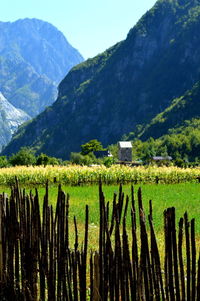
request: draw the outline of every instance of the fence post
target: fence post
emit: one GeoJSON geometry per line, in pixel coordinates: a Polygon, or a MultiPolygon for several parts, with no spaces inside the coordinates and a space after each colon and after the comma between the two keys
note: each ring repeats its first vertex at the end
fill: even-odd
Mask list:
{"type": "Polygon", "coordinates": [[[93,295],[94,293],[94,297],[93,301],[100,301],[99,285],[100,285],[99,264],[99,255],[96,251],[94,257],[94,288],[93,288],[94,290],[93,295]]]}
{"type": "Polygon", "coordinates": [[[2,227],[3,226],[2,223],[2,218],[3,214],[2,213],[3,209],[2,206],[3,208],[3,203],[2,196],[0,196],[0,285],[3,281],[3,244],[2,246],[3,242],[2,227]]]}

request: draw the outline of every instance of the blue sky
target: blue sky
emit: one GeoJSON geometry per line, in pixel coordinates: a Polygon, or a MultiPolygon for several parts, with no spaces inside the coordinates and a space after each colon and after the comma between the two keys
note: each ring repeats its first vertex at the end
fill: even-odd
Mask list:
{"type": "Polygon", "coordinates": [[[69,42],[80,51],[84,58],[92,57],[118,42],[126,38],[128,32],[136,23],[143,14],[155,4],[156,0],[6,0],[2,0],[0,7],[0,21],[14,21],[21,18],[37,18],[51,23],[64,33],[69,42]]]}

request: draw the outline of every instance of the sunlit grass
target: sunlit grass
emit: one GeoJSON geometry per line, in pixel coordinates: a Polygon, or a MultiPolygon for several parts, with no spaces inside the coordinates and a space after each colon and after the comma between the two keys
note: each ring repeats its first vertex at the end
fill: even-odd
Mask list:
{"type": "MultiPolygon", "coordinates": [[[[137,191],[140,186],[142,188],[143,204],[146,215],[148,215],[149,205],[149,200],[152,199],[154,224],[156,231],[163,231],[163,213],[165,209],[172,206],[176,208],[176,212],[177,222],[184,214],[187,210],[190,219],[195,217],[196,221],[196,232],[200,234],[200,184],[196,183],[182,183],[180,184],[167,184],[169,185],[161,184],[148,184],[134,185],[136,204],[136,211],[137,209],[137,191]]],[[[84,224],[85,218],[85,209],[86,203],[89,207],[89,220],[90,224],[94,223],[97,227],[99,223],[99,208],[98,185],[94,185],[90,186],[61,186],[64,192],[69,194],[70,198],[69,218],[71,223],[76,215],[77,222],[84,224]]],[[[112,208],[113,194],[118,193],[119,187],[118,185],[103,185],[103,189],[105,196],[105,200],[110,203],[110,212],[112,208]]],[[[56,205],[58,188],[56,184],[49,187],[49,199],[54,208],[56,205]]],[[[123,185],[123,193],[131,198],[131,185],[123,185]]],[[[45,187],[38,186],[40,202],[42,204],[45,192],[45,187]]],[[[5,191],[9,194],[11,190],[7,187],[1,187],[1,191],[5,191]]],[[[127,218],[127,226],[130,227],[130,218],[127,218]]],[[[31,189],[28,186],[27,193],[31,189]]],[[[128,215],[130,216],[130,206],[128,215]]],[[[34,189],[31,190],[34,194],[34,189]]]]}
{"type": "MultiPolygon", "coordinates": [[[[165,244],[164,239],[164,226],[163,211],[169,207],[176,207],[176,216],[177,236],[178,234],[178,222],[187,210],[190,219],[195,218],[196,239],[197,253],[200,249],[200,183],[182,183],[180,184],[148,184],[134,185],[135,197],[135,204],[137,216],[137,224],[138,228],[137,233],[139,246],[140,244],[140,237],[138,213],[137,194],[138,188],[141,187],[142,191],[143,204],[146,217],[147,230],[149,230],[148,222],[149,204],[149,200],[152,200],[153,208],[153,222],[158,244],[162,265],[164,261],[165,244]]],[[[62,186],[63,191],[70,196],[69,219],[69,236],[70,248],[74,248],[75,239],[74,216],[76,217],[78,231],[79,247],[81,247],[84,241],[85,221],[85,211],[86,203],[89,207],[89,225],[88,246],[89,250],[98,250],[99,238],[99,206],[98,185],[85,185],[81,186],[62,186]]],[[[106,202],[109,202],[110,206],[110,215],[112,210],[113,195],[119,191],[119,185],[103,185],[103,189],[106,202]]],[[[53,205],[54,211],[56,206],[58,187],[57,185],[49,185],[49,203],[53,205]]],[[[131,234],[130,203],[127,216],[127,229],[129,237],[129,242],[131,247],[131,234]]],[[[38,186],[37,187],[39,194],[41,208],[45,193],[45,186],[38,186]]],[[[131,184],[122,186],[125,198],[127,194],[131,200],[131,184]]],[[[9,187],[5,186],[0,188],[1,192],[6,192],[9,196],[10,192],[9,187]]],[[[28,186],[26,186],[26,192],[29,193],[31,188],[34,195],[35,188],[28,186]]],[[[25,186],[21,185],[23,189],[25,186]]]]}
{"type": "MultiPolygon", "coordinates": [[[[170,184],[166,185],[162,184],[156,185],[151,185],[147,184],[143,185],[134,185],[136,204],[136,211],[137,209],[137,191],[140,186],[142,188],[142,192],[144,209],[147,216],[149,209],[149,200],[152,200],[153,208],[153,216],[155,229],[158,231],[163,231],[163,213],[166,208],[171,207],[175,207],[177,220],[184,215],[185,211],[189,213],[189,218],[196,218],[196,231],[200,234],[200,185],[193,183],[184,183],[180,184],[170,184]]],[[[89,219],[91,224],[99,225],[99,212],[98,189],[98,185],[93,186],[81,186],[79,187],[63,186],[63,190],[70,195],[70,210],[69,212],[71,220],[76,215],[77,221],[84,223],[85,217],[85,207],[87,203],[89,207],[89,219]]],[[[110,203],[110,210],[111,212],[114,193],[118,193],[119,187],[115,185],[108,186],[104,185],[103,189],[105,196],[105,200],[110,203]]],[[[50,187],[50,200],[55,207],[57,192],[57,187],[50,187]]],[[[131,185],[123,185],[123,193],[131,198],[131,185]]],[[[44,188],[39,188],[40,199],[42,199],[45,191],[44,188]]],[[[127,222],[127,226],[130,227],[130,220],[128,217],[127,222]]],[[[130,217],[130,206],[128,215],[130,217]]]]}

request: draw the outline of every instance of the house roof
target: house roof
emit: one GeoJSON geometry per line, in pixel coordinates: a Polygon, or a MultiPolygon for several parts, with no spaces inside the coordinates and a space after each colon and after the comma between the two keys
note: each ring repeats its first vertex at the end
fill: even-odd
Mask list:
{"type": "Polygon", "coordinates": [[[152,159],[156,161],[163,160],[172,160],[172,157],[170,156],[164,156],[166,157],[160,156],[154,156],[152,159]]]}
{"type": "Polygon", "coordinates": [[[132,143],[129,141],[119,141],[118,143],[120,148],[132,148],[132,143]]]}

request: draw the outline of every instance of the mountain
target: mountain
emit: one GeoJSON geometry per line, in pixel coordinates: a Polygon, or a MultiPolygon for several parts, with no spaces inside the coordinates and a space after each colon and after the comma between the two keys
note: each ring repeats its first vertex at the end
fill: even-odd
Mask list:
{"type": "MultiPolygon", "coordinates": [[[[115,142],[120,139],[122,135],[134,130],[138,124],[149,124],[154,117],[172,105],[173,100],[182,96],[196,84],[200,77],[200,37],[199,33],[200,23],[200,5],[198,0],[159,0],[152,9],[148,11],[130,31],[125,40],[115,45],[100,55],[74,67],[60,83],[57,101],[26,126],[22,126],[11,142],[5,150],[6,155],[16,151],[23,145],[34,147],[37,151],[64,158],[69,157],[70,152],[80,151],[80,145],[94,138],[100,140],[104,146],[115,142]]],[[[200,113],[196,110],[195,116],[200,113]]]]}
{"type": "Polygon", "coordinates": [[[182,96],[173,100],[170,106],[166,108],[163,112],[159,114],[155,117],[145,126],[143,130],[139,132],[137,136],[144,141],[150,137],[157,138],[166,134],[171,130],[174,129],[173,132],[176,133],[176,129],[185,124],[185,120],[200,119],[200,80],[195,85],[182,96]]]}
{"type": "Polygon", "coordinates": [[[56,100],[57,94],[57,85],[73,66],[83,61],[83,58],[78,51],[71,46],[66,39],[63,34],[52,25],[46,22],[36,19],[22,19],[14,22],[0,22],[0,89],[7,99],[15,106],[25,111],[32,117],[43,111],[45,107],[51,104],[56,100]]]}
{"type": "Polygon", "coordinates": [[[18,126],[25,122],[29,120],[31,118],[26,113],[21,110],[16,109],[13,105],[8,102],[1,92],[0,93],[0,147],[5,146],[10,140],[13,133],[17,130],[18,126]]]}
{"type": "Polygon", "coordinates": [[[188,162],[200,162],[200,80],[191,88],[193,89],[186,91],[184,95],[173,100],[170,106],[165,109],[165,110],[154,117],[149,123],[144,126],[138,126],[136,131],[131,133],[125,137],[128,140],[133,140],[135,159],[143,159],[144,161],[149,157],[156,156],[170,155],[179,166],[187,166],[188,162]]]}

